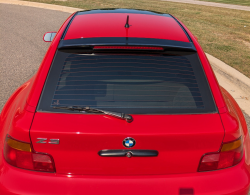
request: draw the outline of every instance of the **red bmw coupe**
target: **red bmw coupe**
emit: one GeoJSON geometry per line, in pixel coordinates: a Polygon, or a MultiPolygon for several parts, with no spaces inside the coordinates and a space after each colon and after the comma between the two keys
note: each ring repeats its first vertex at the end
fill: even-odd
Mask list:
{"type": "Polygon", "coordinates": [[[45,42],[53,40],[38,71],[32,78],[17,89],[7,102],[1,114],[0,121],[0,195],[61,195],[65,194],[80,195],[139,195],[166,194],[175,195],[248,195],[250,183],[250,141],[246,123],[240,108],[228,92],[219,86],[210,64],[196,39],[186,27],[172,15],[141,10],[119,9],[105,9],[76,12],[68,18],[57,33],[49,32],[44,37],[45,42]]]}

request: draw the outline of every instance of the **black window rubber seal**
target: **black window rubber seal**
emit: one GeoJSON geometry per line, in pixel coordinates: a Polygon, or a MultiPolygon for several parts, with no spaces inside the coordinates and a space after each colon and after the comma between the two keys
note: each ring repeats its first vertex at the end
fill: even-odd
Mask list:
{"type": "Polygon", "coordinates": [[[76,15],[78,15],[79,11],[77,11],[72,17],[68,23],[62,35],[61,40],[63,40],[64,39],[67,32],[72,22],[76,15]]]}
{"type": "Polygon", "coordinates": [[[186,35],[188,37],[189,41],[193,43],[193,41],[188,33],[181,23],[177,20],[178,19],[173,16],[174,15],[169,14],[180,26],[186,35]]]}

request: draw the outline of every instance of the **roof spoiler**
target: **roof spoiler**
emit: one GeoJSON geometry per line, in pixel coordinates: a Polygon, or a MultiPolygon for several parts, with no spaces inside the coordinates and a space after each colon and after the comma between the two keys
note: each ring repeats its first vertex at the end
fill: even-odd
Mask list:
{"type": "Polygon", "coordinates": [[[136,38],[116,37],[106,37],[102,38],[85,38],[75,39],[65,40],[61,40],[58,47],[59,50],[74,48],[92,48],[95,46],[135,46],[162,47],[165,49],[179,51],[191,51],[196,52],[196,48],[194,47],[193,43],[189,42],[184,42],[169,40],[162,39],[142,38],[136,38]]]}

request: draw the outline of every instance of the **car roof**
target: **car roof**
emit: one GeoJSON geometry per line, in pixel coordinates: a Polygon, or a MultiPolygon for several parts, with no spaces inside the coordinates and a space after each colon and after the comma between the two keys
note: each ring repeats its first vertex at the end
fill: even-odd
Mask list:
{"type": "Polygon", "coordinates": [[[156,12],[140,10],[124,9],[107,9],[103,10],[94,10],[79,12],[76,13],[68,27],[65,34],[64,39],[65,40],[88,38],[111,37],[145,38],[162,39],[176,41],[186,42],[190,42],[190,40],[186,33],[178,22],[175,18],[168,14],[156,13],[156,12]],[[126,20],[129,15],[129,28],[125,28],[126,20]]]}

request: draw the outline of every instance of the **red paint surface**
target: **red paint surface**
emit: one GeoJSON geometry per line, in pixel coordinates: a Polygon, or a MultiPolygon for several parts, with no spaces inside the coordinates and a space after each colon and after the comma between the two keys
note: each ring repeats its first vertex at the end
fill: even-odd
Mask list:
{"type": "MultiPolygon", "coordinates": [[[[0,116],[0,195],[43,194],[128,194],[127,187],[130,194],[178,194],[180,188],[193,188],[195,194],[209,195],[214,194],[247,195],[250,182],[250,141],[245,119],[240,109],[228,92],[220,88],[212,69],[201,47],[189,30],[184,26],[193,41],[198,53],[220,114],[171,116],[152,116],[134,115],[135,120],[131,123],[101,115],[59,114],[36,113],[31,131],[31,137],[35,150],[42,152],[49,152],[55,158],[57,174],[28,171],[13,167],[5,162],[2,154],[5,135],[9,134],[16,139],[23,141],[30,142],[29,130],[33,119],[35,110],[52,61],[63,32],[71,17],[63,24],[54,39],[36,75],[26,83],[16,90],[7,102],[0,116]],[[245,155],[242,161],[236,166],[222,170],[216,171],[197,173],[198,161],[204,153],[217,151],[221,143],[231,141],[239,137],[243,138],[245,155]],[[125,136],[130,136],[136,139],[137,143],[134,149],[159,149],[159,160],[154,161],[155,158],[122,158],[104,160],[95,153],[101,149],[123,149],[122,142],[125,136]],[[36,136],[44,136],[49,139],[60,138],[60,145],[39,145],[35,143],[36,136]],[[58,174],[70,171],[75,174],[58,174]],[[69,161],[74,158],[74,162],[69,161]]],[[[175,34],[179,29],[173,23],[173,28],[165,27],[163,21],[157,24],[151,21],[152,26],[159,25],[147,32],[137,29],[141,33],[134,32],[123,36],[149,35],[145,38],[152,38],[149,36],[167,36],[173,40],[177,39],[187,42],[186,36],[175,34]],[[169,30],[168,34],[163,34],[163,30],[169,30]]],[[[131,16],[131,29],[128,33],[133,32],[133,25],[138,24],[137,27],[146,21],[133,20],[131,16]]],[[[117,22],[122,21],[121,31],[117,32],[122,34],[126,19],[117,18],[117,22]]],[[[93,34],[97,36],[99,32],[88,31],[88,35],[93,34]]],[[[150,15],[155,21],[155,17],[162,21],[161,16],[155,16],[150,15]]],[[[102,31],[106,36],[114,32],[102,31]]],[[[98,31],[98,28],[92,27],[98,31]]],[[[80,36],[76,34],[71,36],[80,36]]]]}
{"type": "Polygon", "coordinates": [[[77,15],[72,22],[68,30],[64,39],[66,40],[71,39],[87,38],[100,37],[125,37],[148,38],[165,39],[178,41],[189,42],[187,37],[178,23],[171,17],[159,16],[153,15],[137,14],[115,13],[108,13],[104,14],[95,14],[77,15]],[[132,25],[128,28],[125,28],[126,20],[129,14],[129,25],[132,25]]]}
{"type": "Polygon", "coordinates": [[[202,155],[208,152],[215,152],[219,150],[224,136],[224,131],[219,114],[187,115],[132,115],[134,120],[130,123],[120,119],[104,115],[92,114],[68,114],[36,113],[30,132],[32,142],[35,151],[51,154],[54,159],[57,173],[61,173],[107,175],[129,175],[162,174],[189,173],[196,172],[202,155]],[[99,157],[98,152],[105,149],[126,149],[121,142],[127,137],[131,137],[136,140],[136,144],[132,149],[142,149],[157,150],[159,153],[158,157],[134,157],[130,158],[124,157],[99,157]],[[42,144],[36,143],[37,138],[60,139],[60,145],[42,144]]]}
{"type": "Polygon", "coordinates": [[[179,190],[185,188],[193,188],[195,195],[247,195],[249,190],[250,178],[244,159],[240,164],[232,168],[218,171],[198,173],[186,174],[160,175],[132,176],[78,176],[55,174],[42,173],[18,169],[11,166],[4,162],[1,168],[1,178],[5,178],[0,180],[0,189],[1,195],[19,195],[30,194],[42,195],[47,194],[60,195],[64,194],[75,195],[89,194],[94,195],[118,195],[125,195],[129,194],[134,195],[142,194],[149,195],[155,194],[160,195],[179,195],[179,190]]]}
{"type": "Polygon", "coordinates": [[[26,102],[26,100],[28,96],[34,80],[34,76],[31,79],[19,87],[12,95],[6,103],[1,113],[0,124],[0,150],[5,139],[5,134],[9,134],[19,140],[21,140],[25,142],[30,142],[29,129],[30,131],[31,124],[33,119],[34,113],[27,110],[27,107],[29,110],[29,107],[26,102]]]}
{"type": "Polygon", "coordinates": [[[228,142],[234,140],[238,138],[242,135],[247,135],[248,133],[248,131],[245,119],[243,114],[240,108],[236,102],[233,98],[225,89],[221,87],[222,91],[222,93],[227,104],[227,105],[229,112],[221,114],[221,118],[225,129],[225,137],[223,142],[228,142]]]}

